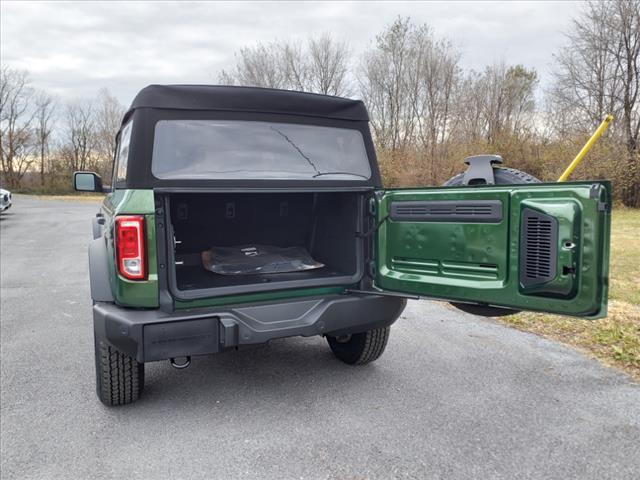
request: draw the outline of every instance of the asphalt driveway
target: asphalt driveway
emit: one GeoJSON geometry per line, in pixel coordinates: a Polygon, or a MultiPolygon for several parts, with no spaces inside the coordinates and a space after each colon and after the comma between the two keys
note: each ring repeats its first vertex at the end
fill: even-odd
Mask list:
{"type": "Polygon", "coordinates": [[[435,302],[413,301],[394,327],[386,353],[376,363],[363,367],[348,367],[334,359],[322,338],[288,339],[243,351],[196,358],[189,369],[177,372],[167,362],[148,364],[144,396],[133,406],[108,409],[95,396],[92,333],[86,256],[92,215],[97,211],[97,203],[40,200],[16,195],[13,209],[0,217],[1,479],[61,479],[264,478],[268,479],[523,478],[640,479],[640,387],[624,376],[570,349],[527,333],[509,329],[491,320],[460,313],[435,302]]]}

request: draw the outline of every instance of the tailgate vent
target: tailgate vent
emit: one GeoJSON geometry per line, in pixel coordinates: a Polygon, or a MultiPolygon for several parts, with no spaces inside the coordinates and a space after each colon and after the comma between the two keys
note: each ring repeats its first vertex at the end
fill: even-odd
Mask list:
{"type": "Polygon", "coordinates": [[[502,219],[502,202],[498,200],[476,201],[461,201],[424,201],[392,202],[390,206],[390,219],[396,221],[431,222],[458,222],[481,223],[499,223],[502,219]]]}
{"type": "Polygon", "coordinates": [[[524,208],[522,213],[521,230],[520,265],[520,283],[524,286],[546,283],[553,280],[556,276],[558,233],[558,223],[557,219],[529,208],[524,208]]]}

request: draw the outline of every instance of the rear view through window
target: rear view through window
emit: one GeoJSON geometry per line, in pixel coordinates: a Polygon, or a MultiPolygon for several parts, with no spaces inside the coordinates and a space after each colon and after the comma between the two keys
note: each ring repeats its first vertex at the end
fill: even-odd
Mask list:
{"type": "Polygon", "coordinates": [[[371,171],[362,135],[358,130],[309,125],[229,120],[162,120],[155,125],[152,166],[152,174],[159,179],[296,179],[345,180],[370,179],[371,171]]]}

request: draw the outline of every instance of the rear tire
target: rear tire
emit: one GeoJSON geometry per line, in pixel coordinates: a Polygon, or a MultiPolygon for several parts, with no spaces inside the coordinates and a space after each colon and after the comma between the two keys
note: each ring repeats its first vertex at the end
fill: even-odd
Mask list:
{"type": "Polygon", "coordinates": [[[133,358],[119,351],[104,341],[96,338],[95,346],[97,394],[102,403],[108,406],[116,406],[129,404],[135,402],[142,392],[144,384],[144,364],[138,362],[133,358]]]}
{"type": "Polygon", "coordinates": [[[390,330],[390,326],[385,328],[373,329],[366,332],[336,337],[331,336],[327,336],[328,343],[332,351],[337,358],[347,364],[354,365],[363,365],[374,361],[380,357],[385,349],[388,341],[390,330]]]}
{"type": "MultiPolygon", "coordinates": [[[[493,170],[495,185],[523,184],[532,183],[540,183],[540,180],[529,174],[512,168],[494,167],[493,170]]],[[[470,304],[451,302],[451,305],[467,313],[473,314],[478,316],[495,317],[511,315],[519,312],[519,310],[515,310],[504,308],[494,307],[486,305],[470,304]]],[[[445,186],[459,186],[463,185],[464,172],[451,178],[443,184],[445,186]]]]}

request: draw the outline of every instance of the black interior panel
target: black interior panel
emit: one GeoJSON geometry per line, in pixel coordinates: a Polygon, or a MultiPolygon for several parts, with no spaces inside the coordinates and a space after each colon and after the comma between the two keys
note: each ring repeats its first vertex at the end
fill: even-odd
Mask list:
{"type": "Polygon", "coordinates": [[[327,192],[323,193],[246,193],[177,194],[171,195],[170,208],[171,221],[176,241],[175,250],[177,288],[182,291],[257,284],[272,284],[288,281],[336,278],[338,284],[341,277],[350,277],[357,273],[358,267],[357,233],[360,221],[358,193],[327,192]],[[258,275],[221,275],[205,270],[200,261],[200,253],[214,246],[223,247],[254,244],[271,245],[282,247],[299,246],[305,247],[317,261],[322,262],[325,266],[319,269],[299,272],[258,275]]]}

